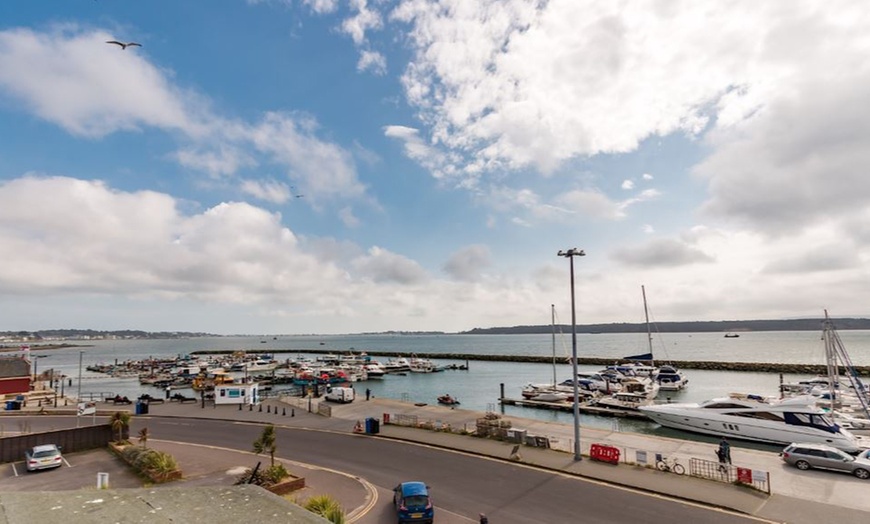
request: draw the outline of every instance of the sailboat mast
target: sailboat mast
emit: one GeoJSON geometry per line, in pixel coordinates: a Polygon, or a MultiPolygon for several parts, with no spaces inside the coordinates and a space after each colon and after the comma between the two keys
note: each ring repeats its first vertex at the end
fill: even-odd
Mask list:
{"type": "MultiPolygon", "coordinates": [[[[646,328],[647,328],[648,351],[651,356],[653,353],[652,341],[651,328],[649,320],[647,301],[645,292],[645,288],[642,284],[642,292],[644,308],[646,328]]],[[[650,365],[654,365],[654,360],[651,360],[650,365]]]]}
{"type": "Polygon", "coordinates": [[[551,316],[552,338],[552,347],[553,379],[553,386],[555,389],[556,383],[556,339],[555,334],[556,330],[555,325],[555,306],[551,303],[551,316]]]}

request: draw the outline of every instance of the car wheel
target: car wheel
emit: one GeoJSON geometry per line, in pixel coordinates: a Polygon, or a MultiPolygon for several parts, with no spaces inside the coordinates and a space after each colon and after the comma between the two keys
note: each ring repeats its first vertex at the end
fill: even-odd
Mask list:
{"type": "Polygon", "coordinates": [[[795,467],[798,469],[803,470],[808,470],[812,467],[811,466],[808,462],[803,460],[800,460],[795,463],[795,467]]]}
{"type": "Polygon", "coordinates": [[[870,478],[870,471],[867,470],[862,468],[859,468],[855,470],[854,469],[853,474],[858,478],[864,480],[870,478]]]}

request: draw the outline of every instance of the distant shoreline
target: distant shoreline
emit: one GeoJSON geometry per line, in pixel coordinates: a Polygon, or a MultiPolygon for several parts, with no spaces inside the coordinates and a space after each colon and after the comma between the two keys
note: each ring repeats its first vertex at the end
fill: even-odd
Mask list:
{"type": "Polygon", "coordinates": [[[86,345],[63,343],[57,344],[38,344],[34,345],[28,344],[21,344],[13,346],[4,345],[0,346],[0,353],[5,352],[22,352],[22,345],[28,346],[31,351],[36,350],[49,350],[64,349],[78,347],[92,347],[92,345],[86,345]]]}

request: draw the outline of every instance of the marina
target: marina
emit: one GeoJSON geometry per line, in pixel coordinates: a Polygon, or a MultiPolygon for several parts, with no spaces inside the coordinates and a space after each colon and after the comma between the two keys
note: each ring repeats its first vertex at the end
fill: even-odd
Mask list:
{"type": "MultiPolygon", "coordinates": [[[[127,360],[172,360],[185,356],[202,356],[239,351],[253,355],[271,354],[278,363],[290,360],[316,362],[318,357],[364,353],[387,366],[414,356],[429,358],[443,372],[423,373],[400,371],[385,374],[382,378],[352,383],[359,393],[368,389],[371,396],[421,404],[436,404],[438,397],[447,393],[461,400],[463,409],[490,411],[553,422],[570,423],[573,414],[557,403],[554,407],[519,402],[524,384],[550,382],[553,376],[552,337],[548,335],[437,335],[360,335],[249,337],[207,337],[186,339],[69,341],[77,346],[42,351],[35,344],[31,352],[41,371],[51,370],[66,381],[59,385],[74,396],[79,386],[79,358],[83,363],[80,385],[83,399],[120,395],[133,399],[145,394],[164,398],[165,388],[140,383],[135,374],[114,376],[84,369],[88,366],[109,365],[127,360]],[[505,360],[476,360],[472,357],[494,355],[505,360]],[[512,358],[537,357],[539,362],[516,362],[512,358]],[[454,355],[467,355],[469,359],[453,359],[454,355]]],[[[690,386],[678,391],[659,392],[656,402],[700,402],[738,391],[766,396],[778,396],[780,383],[796,383],[814,378],[825,365],[825,353],[819,332],[742,332],[740,338],[725,339],[721,333],[681,333],[660,335],[656,355],[663,362],[706,361],[716,363],[776,363],[794,366],[806,373],[784,373],[687,368],[681,363],[680,367],[690,379],[690,386]]],[[[611,365],[626,355],[644,352],[648,342],[637,334],[578,334],[579,371],[598,372],[605,366],[585,363],[591,358],[611,365]]],[[[675,431],[633,416],[599,416],[605,412],[588,405],[581,414],[581,425],[625,431],[673,436],[675,431]]],[[[870,365],[870,331],[839,332],[857,368],[870,365]]],[[[570,378],[565,339],[558,338],[555,370],[559,381],[570,378]]],[[[290,380],[277,368],[271,394],[278,394],[295,386],[278,382],[290,380]]],[[[171,391],[199,397],[195,390],[179,385],[171,391]]]]}

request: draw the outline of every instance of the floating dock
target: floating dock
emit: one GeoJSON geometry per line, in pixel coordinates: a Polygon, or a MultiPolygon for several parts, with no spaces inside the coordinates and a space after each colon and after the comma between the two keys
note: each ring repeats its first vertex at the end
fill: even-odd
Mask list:
{"type": "MultiPolygon", "coordinates": [[[[606,416],[644,420],[651,420],[640,411],[635,410],[621,409],[600,407],[581,402],[579,405],[579,411],[585,414],[601,416],[606,416]]],[[[521,399],[501,398],[499,402],[503,405],[507,405],[559,411],[573,412],[573,403],[569,402],[552,402],[521,399]]]]}

